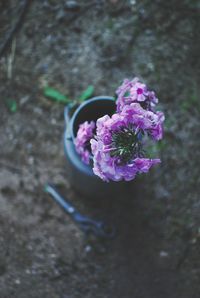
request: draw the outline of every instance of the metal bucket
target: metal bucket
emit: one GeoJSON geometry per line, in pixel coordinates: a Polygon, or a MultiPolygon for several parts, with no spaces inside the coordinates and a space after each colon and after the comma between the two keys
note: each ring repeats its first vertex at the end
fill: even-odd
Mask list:
{"type": "Polygon", "coordinates": [[[92,169],[92,165],[87,165],[83,163],[80,157],[75,150],[74,141],[80,124],[86,121],[95,121],[99,118],[105,115],[112,115],[116,110],[116,106],[115,102],[113,98],[108,96],[99,96],[88,100],[81,104],[74,113],[71,120],[69,114],[69,109],[70,108],[66,107],[64,112],[66,125],[64,135],[64,148],[67,164],[67,173],[69,181],[72,187],[80,193],[88,197],[93,198],[107,198],[117,196],[122,196],[126,192],[130,185],[130,182],[106,182],[102,181],[99,177],[94,174],[92,169]]]}

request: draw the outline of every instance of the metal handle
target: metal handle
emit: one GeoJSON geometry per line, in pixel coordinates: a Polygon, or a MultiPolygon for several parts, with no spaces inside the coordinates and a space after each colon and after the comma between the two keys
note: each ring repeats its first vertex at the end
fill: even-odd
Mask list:
{"type": "Polygon", "coordinates": [[[68,140],[72,141],[72,137],[70,131],[70,112],[74,105],[75,104],[70,105],[72,104],[68,104],[64,109],[64,113],[65,125],[65,129],[66,133],[65,135],[67,139],[68,140]]]}
{"type": "Polygon", "coordinates": [[[68,104],[64,109],[64,117],[66,125],[67,127],[69,125],[70,119],[70,107],[68,104]]]}
{"type": "Polygon", "coordinates": [[[75,211],[74,207],[63,198],[51,184],[47,184],[45,187],[45,191],[50,194],[51,194],[52,198],[61,206],[62,206],[65,211],[70,214],[73,214],[75,211]]]}
{"type": "Polygon", "coordinates": [[[45,187],[45,191],[49,193],[52,197],[67,213],[71,215],[75,222],[77,222],[80,226],[83,231],[88,232],[92,232],[97,236],[109,239],[113,238],[115,235],[115,231],[114,227],[110,227],[104,224],[104,222],[98,221],[95,220],[89,217],[85,216],[81,214],[68,202],[63,198],[51,184],[47,184],[45,187]]]}

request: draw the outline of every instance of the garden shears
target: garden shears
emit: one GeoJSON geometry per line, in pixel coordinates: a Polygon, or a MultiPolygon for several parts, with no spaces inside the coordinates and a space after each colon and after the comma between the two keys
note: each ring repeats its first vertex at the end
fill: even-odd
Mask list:
{"type": "Polygon", "coordinates": [[[103,238],[110,239],[114,237],[115,235],[115,231],[113,227],[111,226],[107,226],[104,222],[95,220],[89,217],[83,215],[78,212],[73,205],[64,199],[55,188],[53,185],[49,184],[48,183],[45,187],[45,191],[50,194],[55,201],[65,210],[80,227],[84,232],[88,233],[92,233],[96,236],[103,238]]]}

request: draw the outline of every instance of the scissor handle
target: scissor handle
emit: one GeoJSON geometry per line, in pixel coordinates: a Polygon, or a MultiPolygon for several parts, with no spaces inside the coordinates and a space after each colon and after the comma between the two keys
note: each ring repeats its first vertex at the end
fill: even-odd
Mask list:
{"type": "Polygon", "coordinates": [[[104,238],[110,239],[114,237],[115,235],[115,229],[112,227],[107,226],[104,222],[100,221],[93,220],[92,218],[85,216],[81,215],[78,211],[60,195],[54,187],[53,185],[49,184],[48,183],[45,187],[45,191],[49,193],[54,199],[67,213],[71,215],[75,222],[77,222],[82,230],[86,232],[92,232],[97,236],[104,238]]]}
{"type": "Polygon", "coordinates": [[[85,232],[92,232],[97,236],[101,236],[99,237],[110,239],[114,237],[115,235],[115,230],[113,226],[109,226],[105,224],[105,223],[101,221],[97,221],[85,216],[84,216],[77,212],[76,212],[72,215],[74,219],[80,226],[85,232]]]}

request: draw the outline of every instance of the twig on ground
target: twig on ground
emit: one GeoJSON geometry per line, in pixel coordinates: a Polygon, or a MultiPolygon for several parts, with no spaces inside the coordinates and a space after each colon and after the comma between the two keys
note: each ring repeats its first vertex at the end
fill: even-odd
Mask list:
{"type": "Polygon", "coordinates": [[[15,56],[16,44],[16,38],[14,38],[12,44],[11,49],[11,53],[8,57],[7,70],[7,75],[8,79],[12,79],[12,76],[13,64],[15,56]]]}
{"type": "Polygon", "coordinates": [[[18,19],[13,27],[8,33],[6,37],[4,42],[2,44],[0,48],[0,57],[3,56],[3,55],[7,49],[7,48],[12,40],[14,36],[21,26],[23,22],[24,18],[29,6],[30,5],[32,0],[24,0],[23,3],[21,11],[19,16],[18,19]]]}

